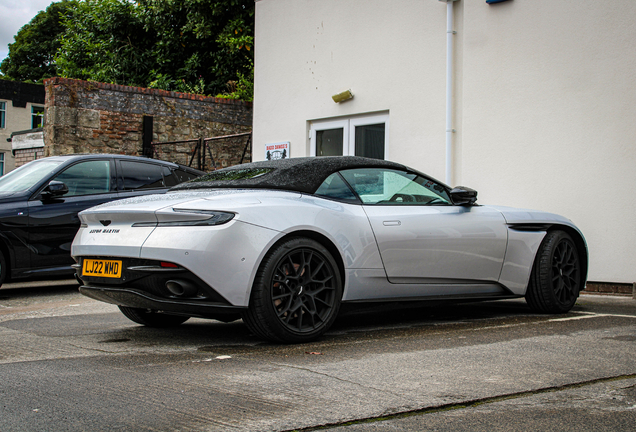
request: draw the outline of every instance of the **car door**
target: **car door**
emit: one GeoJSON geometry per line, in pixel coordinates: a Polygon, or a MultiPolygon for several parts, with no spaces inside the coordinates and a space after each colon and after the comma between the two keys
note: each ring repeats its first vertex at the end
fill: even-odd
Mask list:
{"type": "Polygon", "coordinates": [[[30,254],[28,244],[28,207],[27,203],[30,193],[27,191],[21,191],[3,201],[0,201],[0,238],[6,248],[13,251],[4,257],[7,260],[14,260],[8,262],[12,269],[29,267],[30,263],[30,254]]]}
{"type": "Polygon", "coordinates": [[[74,237],[80,225],[78,213],[83,210],[118,198],[115,189],[114,164],[111,158],[103,158],[80,161],[68,167],[50,179],[62,182],[68,187],[68,192],[60,197],[48,197],[41,192],[35,195],[28,203],[29,211],[28,240],[31,260],[31,267],[33,272],[44,269],[65,268],[74,262],[70,255],[70,247],[74,237]]]}
{"type": "Polygon", "coordinates": [[[507,231],[504,219],[500,212],[486,207],[476,206],[457,206],[452,204],[446,188],[434,181],[413,173],[375,168],[342,171],[343,176],[360,197],[374,233],[389,282],[395,283],[428,284],[498,282],[506,250],[507,231]]]}

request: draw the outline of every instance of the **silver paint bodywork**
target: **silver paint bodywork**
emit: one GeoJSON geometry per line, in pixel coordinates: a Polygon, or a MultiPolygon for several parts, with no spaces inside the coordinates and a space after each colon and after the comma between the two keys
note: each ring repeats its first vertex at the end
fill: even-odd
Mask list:
{"type": "Polygon", "coordinates": [[[571,221],[555,214],[491,206],[408,206],[347,204],[311,195],[287,191],[218,189],[193,192],[178,192],[119,201],[92,208],[81,213],[84,224],[76,235],[71,252],[74,257],[124,257],[171,261],[191,271],[211,286],[233,306],[248,307],[251,288],[259,265],[270,248],[284,237],[297,233],[314,235],[333,245],[344,268],[344,301],[442,297],[456,298],[524,296],[536,253],[546,232],[542,225],[562,225],[578,231],[571,221]],[[236,215],[229,223],[216,226],[132,226],[136,223],[195,219],[202,217],[186,210],[208,210],[232,212],[236,215]],[[107,228],[99,221],[110,220],[107,228]]]}

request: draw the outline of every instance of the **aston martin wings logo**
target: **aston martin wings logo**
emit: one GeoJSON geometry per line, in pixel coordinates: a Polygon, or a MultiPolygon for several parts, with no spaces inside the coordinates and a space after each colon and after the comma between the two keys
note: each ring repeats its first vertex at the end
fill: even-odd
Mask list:
{"type": "Polygon", "coordinates": [[[100,220],[100,222],[103,226],[107,226],[111,224],[111,220],[100,220]]]}

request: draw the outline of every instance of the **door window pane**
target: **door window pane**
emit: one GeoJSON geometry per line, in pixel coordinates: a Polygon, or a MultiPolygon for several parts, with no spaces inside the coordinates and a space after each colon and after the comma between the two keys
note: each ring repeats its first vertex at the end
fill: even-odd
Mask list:
{"type": "Polygon", "coordinates": [[[338,128],[336,129],[320,130],[316,131],[316,156],[339,156],[343,155],[343,146],[344,128],[338,128]]]}
{"type": "Polygon", "coordinates": [[[110,161],[89,161],[76,164],[70,167],[58,175],[55,180],[65,183],[69,190],[65,197],[72,196],[106,193],[110,192],[110,161]]]}
{"type": "Polygon", "coordinates": [[[363,169],[354,169],[341,171],[341,174],[358,195],[364,204],[413,205],[451,205],[450,198],[444,187],[428,179],[413,173],[381,168],[365,168],[363,169]]]}
{"type": "Polygon", "coordinates": [[[156,188],[166,187],[165,185],[162,173],[162,167],[158,165],[148,163],[136,162],[122,161],[121,166],[123,171],[124,189],[129,190],[156,188]]]}
{"type": "Polygon", "coordinates": [[[365,157],[379,159],[384,159],[385,139],[385,123],[379,123],[379,124],[356,126],[355,129],[355,155],[365,157]]]}

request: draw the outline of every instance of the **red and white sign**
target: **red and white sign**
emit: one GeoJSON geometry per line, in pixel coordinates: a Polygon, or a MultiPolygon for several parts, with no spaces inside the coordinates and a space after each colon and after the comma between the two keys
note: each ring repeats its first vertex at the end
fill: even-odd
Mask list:
{"type": "Polygon", "coordinates": [[[279,143],[266,144],[265,149],[265,158],[268,160],[284,159],[289,158],[290,146],[290,142],[277,142],[279,143]]]}

